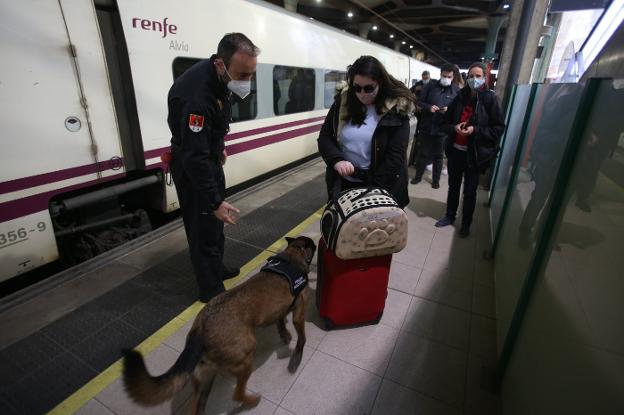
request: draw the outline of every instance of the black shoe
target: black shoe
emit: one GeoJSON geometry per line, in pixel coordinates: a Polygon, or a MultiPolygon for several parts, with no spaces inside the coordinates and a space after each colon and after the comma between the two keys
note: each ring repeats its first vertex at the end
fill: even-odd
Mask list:
{"type": "Polygon", "coordinates": [[[416,184],[420,183],[421,179],[420,179],[415,178],[411,180],[410,183],[412,184],[416,184]]]}
{"type": "Polygon", "coordinates": [[[229,267],[225,265],[223,265],[222,270],[222,280],[227,280],[235,277],[239,275],[240,271],[240,268],[234,267],[229,267]]]}
{"type": "Polygon", "coordinates": [[[225,291],[224,287],[220,287],[214,291],[210,293],[203,292],[203,294],[200,290],[199,301],[203,303],[207,303],[212,299],[225,291]]]}
{"type": "Polygon", "coordinates": [[[443,227],[451,225],[454,223],[454,219],[447,217],[449,216],[445,216],[439,220],[435,223],[435,227],[443,227]]]}
{"type": "Polygon", "coordinates": [[[433,182],[431,186],[434,189],[438,189],[440,188],[440,184],[437,182],[433,182]]]}
{"type": "Polygon", "coordinates": [[[583,211],[588,213],[592,211],[590,206],[586,200],[577,200],[576,205],[579,209],[583,211]]]}
{"type": "Polygon", "coordinates": [[[470,234],[469,225],[466,225],[462,224],[462,225],[459,232],[459,237],[463,238],[467,238],[470,234]]]}

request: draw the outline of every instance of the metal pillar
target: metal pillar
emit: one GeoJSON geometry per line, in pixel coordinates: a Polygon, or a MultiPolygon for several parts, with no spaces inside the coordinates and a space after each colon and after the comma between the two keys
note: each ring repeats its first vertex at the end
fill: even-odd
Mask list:
{"type": "Polygon", "coordinates": [[[495,51],[499,32],[501,27],[507,16],[501,15],[497,16],[490,16],[487,18],[488,24],[488,35],[485,48],[484,55],[485,62],[493,62],[498,56],[495,51]]]}
{"type": "Polygon", "coordinates": [[[359,36],[365,39],[368,39],[368,35],[373,25],[372,23],[364,22],[360,22],[358,25],[359,36]]]}
{"type": "Polygon", "coordinates": [[[424,51],[417,49],[412,49],[411,52],[411,54],[413,58],[424,62],[426,57],[426,55],[424,51]]]}
{"type": "Polygon", "coordinates": [[[505,47],[499,68],[499,75],[497,83],[497,92],[502,99],[503,109],[507,106],[512,86],[516,84],[529,83],[535,61],[538,45],[548,6],[550,0],[525,0],[514,2],[512,13],[505,40],[505,47]]]}
{"type": "Polygon", "coordinates": [[[289,11],[296,13],[297,11],[298,0],[284,0],[284,8],[289,11]]]}

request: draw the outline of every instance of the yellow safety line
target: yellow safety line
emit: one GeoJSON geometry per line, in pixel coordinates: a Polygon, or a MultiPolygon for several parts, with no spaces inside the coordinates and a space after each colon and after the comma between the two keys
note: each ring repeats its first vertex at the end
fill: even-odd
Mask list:
{"type": "MultiPolygon", "coordinates": [[[[50,411],[50,415],[72,414],[78,410],[91,399],[120,377],[122,373],[122,358],[114,363],[50,411]]],[[[241,281],[252,271],[261,265],[267,258],[283,248],[286,244],[285,237],[295,237],[306,228],[321,217],[323,208],[321,208],[268,247],[242,267],[239,276],[225,282],[225,288],[229,289],[241,281]]],[[[147,355],[155,349],[166,339],[195,317],[205,304],[197,301],[141,343],[136,347],[143,355],[147,355]]]]}

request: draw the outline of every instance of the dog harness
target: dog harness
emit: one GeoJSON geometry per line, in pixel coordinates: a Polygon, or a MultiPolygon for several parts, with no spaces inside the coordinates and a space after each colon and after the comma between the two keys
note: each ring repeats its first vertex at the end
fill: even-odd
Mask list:
{"type": "Polygon", "coordinates": [[[268,258],[266,266],[265,264],[261,269],[261,271],[266,271],[273,272],[282,276],[289,282],[291,294],[296,298],[301,291],[305,288],[308,282],[308,276],[306,272],[299,267],[293,264],[291,264],[289,258],[280,254],[268,258]]]}

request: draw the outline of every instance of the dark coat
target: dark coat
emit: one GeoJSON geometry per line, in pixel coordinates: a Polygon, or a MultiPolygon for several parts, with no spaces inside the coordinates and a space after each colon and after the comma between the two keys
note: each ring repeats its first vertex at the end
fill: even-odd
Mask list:
{"type": "Polygon", "coordinates": [[[477,166],[480,172],[485,172],[496,156],[499,149],[499,142],[505,127],[504,116],[498,99],[494,91],[487,89],[478,91],[475,97],[471,97],[471,89],[466,85],[460,92],[449,106],[443,129],[448,135],[446,146],[446,153],[448,154],[455,141],[456,133],[454,129],[460,120],[464,107],[469,104],[473,106],[474,112],[468,124],[474,127],[474,133],[469,137],[467,156],[469,166],[477,166]]]}
{"type": "Polygon", "coordinates": [[[417,105],[422,111],[418,117],[418,128],[419,132],[429,135],[436,135],[441,133],[440,126],[444,123],[445,115],[442,113],[430,113],[431,106],[435,105],[441,108],[448,107],[459,92],[459,88],[452,84],[447,87],[442,86],[438,80],[433,80],[424,86],[420,95],[417,105]]]}
{"type": "MultiPolygon", "coordinates": [[[[366,178],[364,185],[369,186],[377,186],[388,190],[402,208],[409,203],[408,188],[408,176],[406,155],[410,132],[408,113],[413,112],[413,103],[403,98],[386,101],[384,110],[373,135],[371,154],[371,167],[366,178]]],[[[332,193],[337,180],[341,180],[340,175],[334,170],[334,166],[337,162],[346,160],[338,139],[341,129],[347,123],[344,119],[347,113],[346,96],[346,87],[336,98],[326,117],[318,138],[318,145],[319,151],[327,165],[326,174],[326,181],[329,198],[334,197],[332,193]]]]}
{"type": "Polygon", "coordinates": [[[181,166],[184,173],[192,183],[194,191],[198,194],[201,211],[216,210],[224,199],[225,180],[222,167],[219,161],[224,147],[224,136],[228,133],[231,114],[230,93],[225,85],[219,80],[214,64],[215,55],[209,59],[203,60],[194,65],[176,79],[168,94],[168,122],[172,135],[172,166],[181,166]],[[199,131],[193,131],[189,125],[193,119],[202,125],[199,131]]]}

